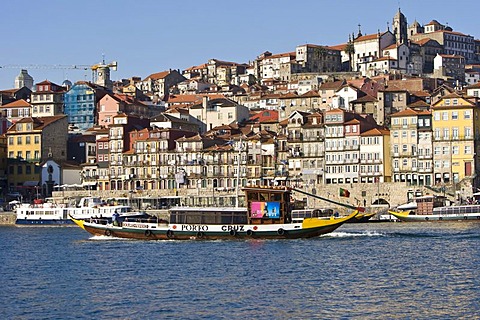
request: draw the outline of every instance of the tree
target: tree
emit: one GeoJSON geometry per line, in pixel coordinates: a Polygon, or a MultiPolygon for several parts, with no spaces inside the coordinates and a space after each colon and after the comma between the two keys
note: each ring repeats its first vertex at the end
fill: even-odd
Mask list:
{"type": "Polygon", "coordinates": [[[349,57],[349,70],[347,71],[352,71],[353,67],[352,65],[353,63],[352,59],[355,52],[354,44],[349,35],[349,40],[344,49],[344,51],[349,57]]]}

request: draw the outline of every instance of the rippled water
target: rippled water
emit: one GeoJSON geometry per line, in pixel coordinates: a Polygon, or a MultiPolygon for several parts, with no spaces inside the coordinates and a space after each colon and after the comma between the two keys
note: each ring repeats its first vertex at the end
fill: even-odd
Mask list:
{"type": "Polygon", "coordinates": [[[391,223],[344,225],[332,234],[309,240],[249,241],[134,241],[93,238],[83,230],[73,227],[0,227],[0,252],[1,270],[0,313],[4,319],[219,319],[241,318],[264,319],[439,319],[478,318],[480,313],[479,296],[480,222],[459,223],[391,223]]]}

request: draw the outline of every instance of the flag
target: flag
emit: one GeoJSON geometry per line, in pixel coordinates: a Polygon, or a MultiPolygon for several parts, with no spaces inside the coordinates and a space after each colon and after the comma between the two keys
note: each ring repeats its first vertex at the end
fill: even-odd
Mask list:
{"type": "Polygon", "coordinates": [[[340,197],[347,197],[347,199],[350,195],[350,192],[346,189],[340,188],[339,193],[340,197]]]}

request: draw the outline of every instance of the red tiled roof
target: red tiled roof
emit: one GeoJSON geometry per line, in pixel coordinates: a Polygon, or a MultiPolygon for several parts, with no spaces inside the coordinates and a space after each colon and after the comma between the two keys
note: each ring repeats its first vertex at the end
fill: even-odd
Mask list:
{"type": "MultiPolygon", "coordinates": [[[[366,35],[359,37],[355,39],[354,38],[354,43],[357,42],[372,40],[380,38],[378,33],[373,33],[375,34],[366,35]]],[[[386,32],[380,34],[380,37],[384,35],[386,32]]]]}
{"type": "Polygon", "coordinates": [[[406,108],[406,109],[390,115],[392,116],[390,117],[398,117],[411,116],[415,116],[421,114],[423,114],[423,111],[418,111],[408,108],[406,108]]]}
{"type": "Polygon", "coordinates": [[[391,131],[385,128],[375,128],[373,129],[372,129],[360,134],[360,136],[381,136],[379,135],[385,136],[389,136],[391,131]]]}
{"type": "Polygon", "coordinates": [[[147,77],[144,80],[144,81],[148,79],[156,80],[165,78],[169,73],[170,75],[170,71],[164,71],[160,72],[151,74],[147,77]]]}
{"type": "Polygon", "coordinates": [[[0,106],[0,108],[20,108],[31,107],[31,104],[24,100],[25,99],[20,99],[4,105],[0,106]]]}
{"type": "Polygon", "coordinates": [[[345,44],[341,44],[332,46],[327,46],[327,48],[333,50],[344,51],[346,46],[347,46],[346,42],[345,44]]]}
{"type": "Polygon", "coordinates": [[[397,48],[399,46],[397,44],[393,44],[383,49],[384,50],[389,50],[397,48]]]}

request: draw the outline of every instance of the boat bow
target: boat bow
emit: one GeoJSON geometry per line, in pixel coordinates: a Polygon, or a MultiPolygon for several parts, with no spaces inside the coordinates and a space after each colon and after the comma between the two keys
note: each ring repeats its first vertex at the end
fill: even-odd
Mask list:
{"type": "Polygon", "coordinates": [[[84,220],[80,220],[74,219],[71,215],[69,216],[72,221],[77,225],[84,230],[85,230],[84,224],[85,222],[84,220]]]}

